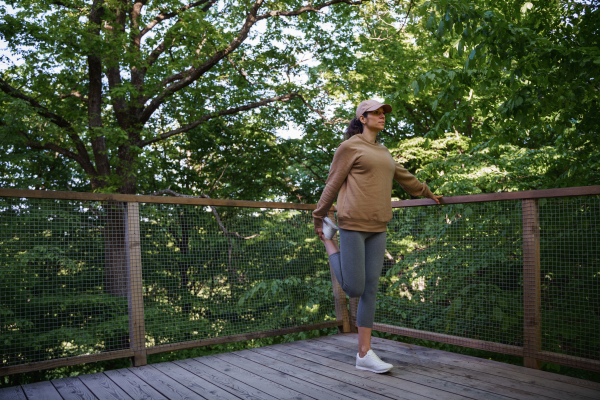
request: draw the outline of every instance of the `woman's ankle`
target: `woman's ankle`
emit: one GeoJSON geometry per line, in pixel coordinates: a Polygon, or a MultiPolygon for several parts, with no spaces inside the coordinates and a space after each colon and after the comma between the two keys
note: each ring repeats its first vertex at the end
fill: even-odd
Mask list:
{"type": "Polygon", "coordinates": [[[323,243],[327,252],[328,256],[330,256],[340,251],[338,247],[334,241],[329,239],[325,239],[324,238],[323,243]]]}

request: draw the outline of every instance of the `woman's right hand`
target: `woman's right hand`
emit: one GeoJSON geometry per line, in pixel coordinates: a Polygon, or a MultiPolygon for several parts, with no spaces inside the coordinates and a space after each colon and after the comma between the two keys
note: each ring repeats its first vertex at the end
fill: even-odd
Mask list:
{"type": "Polygon", "coordinates": [[[322,228],[315,228],[315,233],[318,235],[319,239],[323,241],[325,239],[324,236],[322,228]]]}

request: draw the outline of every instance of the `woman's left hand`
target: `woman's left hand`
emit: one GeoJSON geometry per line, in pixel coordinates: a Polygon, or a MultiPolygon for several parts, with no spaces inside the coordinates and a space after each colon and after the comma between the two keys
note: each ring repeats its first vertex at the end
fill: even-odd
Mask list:
{"type": "Polygon", "coordinates": [[[437,204],[441,204],[439,199],[440,199],[444,196],[442,195],[438,195],[440,196],[435,195],[434,194],[432,198],[435,202],[436,201],[437,204]]]}

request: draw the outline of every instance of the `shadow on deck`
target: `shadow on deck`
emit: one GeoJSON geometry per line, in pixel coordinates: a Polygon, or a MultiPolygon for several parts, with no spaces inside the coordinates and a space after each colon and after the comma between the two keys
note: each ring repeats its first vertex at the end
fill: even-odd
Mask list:
{"type": "Polygon", "coordinates": [[[0,390],[0,399],[152,399],[267,399],[271,400],[290,399],[476,399],[600,399],[600,384],[537,370],[372,337],[372,347],[383,360],[394,364],[394,369],[382,375],[355,369],[357,334],[349,333],[185,360],[111,371],[20,386],[0,390]]]}

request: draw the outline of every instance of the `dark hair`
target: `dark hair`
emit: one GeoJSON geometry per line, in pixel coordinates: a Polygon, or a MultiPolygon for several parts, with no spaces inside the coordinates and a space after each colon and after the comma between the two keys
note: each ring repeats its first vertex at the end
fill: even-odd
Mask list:
{"type": "MultiPolygon", "coordinates": [[[[346,140],[350,139],[354,135],[363,133],[363,125],[359,118],[353,118],[349,123],[347,128],[345,132],[344,133],[344,139],[346,140]]],[[[363,113],[363,115],[366,119],[367,118],[368,112],[363,113]]]]}
{"type": "MultiPolygon", "coordinates": [[[[345,132],[344,133],[344,140],[348,140],[349,139],[353,136],[363,132],[363,125],[359,118],[352,118],[352,120],[348,125],[345,132]]],[[[366,118],[369,113],[369,111],[365,111],[362,116],[366,118]]],[[[379,134],[375,139],[375,143],[379,143],[379,134]]]]}

